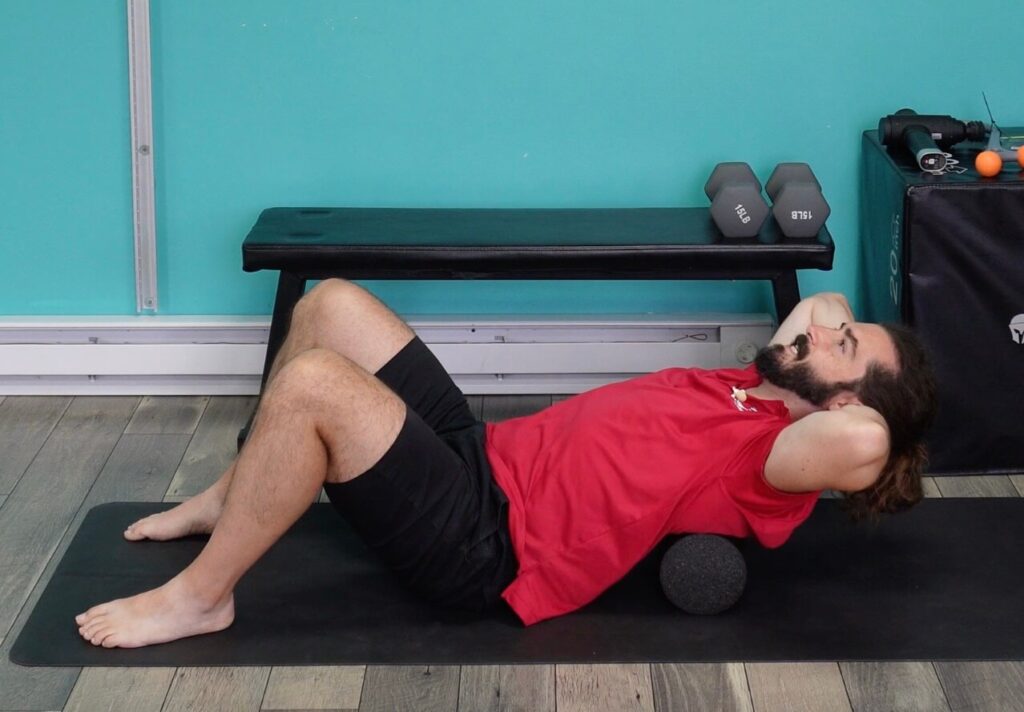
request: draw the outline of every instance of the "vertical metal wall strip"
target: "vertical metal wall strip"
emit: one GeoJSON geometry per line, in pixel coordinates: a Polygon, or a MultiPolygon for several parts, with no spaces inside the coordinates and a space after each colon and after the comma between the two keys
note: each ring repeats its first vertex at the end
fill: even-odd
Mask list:
{"type": "Polygon", "coordinates": [[[154,173],[153,166],[153,140],[149,0],[127,0],[132,156],[137,312],[158,310],[154,173]]]}

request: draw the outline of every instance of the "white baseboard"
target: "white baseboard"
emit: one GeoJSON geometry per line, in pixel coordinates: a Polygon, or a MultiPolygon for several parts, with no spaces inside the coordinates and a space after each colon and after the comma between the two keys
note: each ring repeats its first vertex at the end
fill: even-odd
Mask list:
{"type": "MultiPolygon", "coordinates": [[[[687,315],[503,316],[454,316],[410,318],[409,323],[467,394],[574,393],[671,366],[717,367],[746,365],[770,338],[774,324],[767,314],[691,314],[687,315]]],[[[257,395],[270,326],[266,318],[194,317],[142,317],[118,319],[82,318],[0,318],[0,395],[257,395]]]]}

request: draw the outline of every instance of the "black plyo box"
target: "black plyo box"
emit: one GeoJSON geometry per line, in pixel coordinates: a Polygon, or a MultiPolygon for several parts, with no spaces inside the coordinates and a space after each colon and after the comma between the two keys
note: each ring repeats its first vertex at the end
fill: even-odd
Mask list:
{"type": "Polygon", "coordinates": [[[1015,163],[995,178],[981,178],[972,167],[975,154],[984,146],[966,143],[957,145],[950,154],[966,172],[931,175],[920,171],[909,151],[881,146],[876,131],[865,131],[862,141],[861,232],[862,260],[868,321],[898,321],[914,328],[929,349],[939,379],[940,414],[929,438],[930,474],[988,474],[1024,472],[1024,174],[1015,163]]]}

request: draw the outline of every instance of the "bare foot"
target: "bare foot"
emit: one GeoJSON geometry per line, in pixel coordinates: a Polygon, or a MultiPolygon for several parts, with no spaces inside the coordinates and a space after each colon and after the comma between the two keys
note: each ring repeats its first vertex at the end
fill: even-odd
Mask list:
{"type": "Polygon", "coordinates": [[[215,488],[211,488],[169,510],[148,516],[130,525],[124,532],[124,538],[134,541],[146,539],[163,541],[196,534],[210,534],[219,519],[225,500],[215,488]]]}
{"type": "Polygon", "coordinates": [[[210,606],[190,591],[180,574],[163,586],[129,598],[119,599],[93,607],[75,618],[81,636],[94,645],[109,648],[117,647],[132,648],[166,642],[186,637],[223,630],[232,624],[234,616],[233,593],[210,606]]]}

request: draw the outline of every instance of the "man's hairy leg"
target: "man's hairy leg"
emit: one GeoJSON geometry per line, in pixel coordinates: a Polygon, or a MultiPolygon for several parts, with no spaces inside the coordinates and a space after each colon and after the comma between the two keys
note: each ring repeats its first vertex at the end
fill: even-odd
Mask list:
{"type": "Polygon", "coordinates": [[[233,475],[238,461],[237,457],[221,477],[212,485],[201,493],[186,500],[171,509],[145,517],[131,524],[124,532],[124,537],[131,541],[148,540],[163,541],[199,534],[210,534],[221,515],[233,475]]]}
{"type": "Polygon", "coordinates": [[[294,309],[288,336],[277,355],[268,377],[268,383],[274,379],[281,368],[297,355],[309,349],[327,349],[346,357],[370,373],[375,373],[415,337],[415,333],[403,320],[371,293],[356,284],[341,279],[330,279],[320,283],[301,299],[294,309]]]}
{"type": "Polygon", "coordinates": [[[274,386],[268,390],[252,434],[238,460],[221,515],[205,548],[188,567],[160,588],[96,606],[76,617],[80,635],[91,643],[105,647],[137,647],[220,630],[230,626],[234,617],[233,589],[240,578],[306,510],[325,481],[342,482],[357,477],[374,465],[393,443],[405,420],[405,404],[371,375],[347,359],[327,350],[310,350],[283,368],[274,386]]]}
{"type": "MultiPolygon", "coordinates": [[[[369,373],[376,373],[415,336],[414,332],[393,312],[368,291],[350,282],[334,279],[319,283],[296,305],[287,338],[274,360],[265,391],[269,390],[281,369],[295,357],[312,349],[327,349],[347,358],[369,373]]],[[[237,462],[237,458],[215,483],[205,491],[169,510],[148,516],[130,525],[124,533],[125,538],[134,541],[146,539],[167,540],[195,534],[209,534],[221,515],[237,462]]]]}

